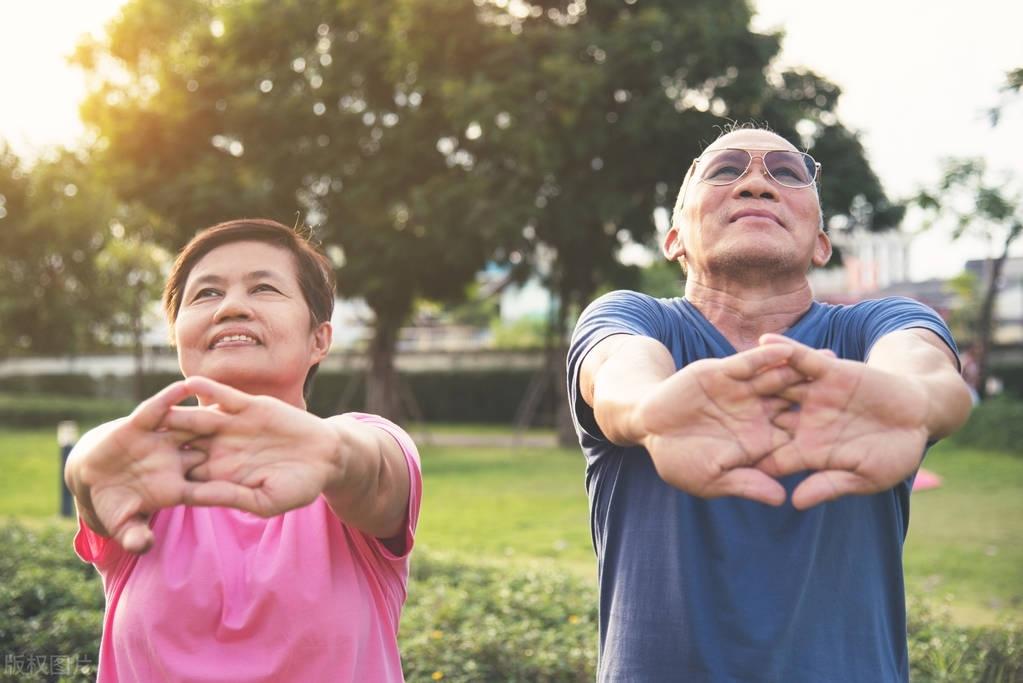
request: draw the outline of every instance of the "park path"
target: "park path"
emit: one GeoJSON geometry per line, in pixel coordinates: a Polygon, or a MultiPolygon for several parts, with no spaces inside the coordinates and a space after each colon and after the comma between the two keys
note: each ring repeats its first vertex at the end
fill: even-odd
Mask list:
{"type": "Polygon", "coordinates": [[[533,434],[522,434],[518,435],[511,431],[504,433],[478,434],[439,432],[419,429],[412,431],[411,435],[416,444],[427,446],[458,447],[549,448],[557,448],[557,440],[555,435],[533,434]]]}

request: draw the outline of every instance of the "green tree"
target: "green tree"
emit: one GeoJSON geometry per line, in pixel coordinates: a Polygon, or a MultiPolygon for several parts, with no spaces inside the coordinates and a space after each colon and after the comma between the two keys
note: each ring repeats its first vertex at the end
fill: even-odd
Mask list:
{"type": "Polygon", "coordinates": [[[505,207],[499,165],[478,164],[444,142],[464,131],[464,123],[451,120],[445,103],[470,86],[478,65],[501,51],[487,48],[497,33],[481,31],[472,3],[395,0],[244,2],[136,0],[127,5],[102,42],[82,45],[76,60],[98,80],[82,114],[98,135],[97,168],[124,200],[140,202],[165,220],[167,246],[179,247],[195,229],[229,217],[260,214],[291,222],[302,212],[335,259],[342,296],[363,296],[377,317],[367,392],[369,410],[391,416],[400,413],[393,359],[399,329],[417,299],[457,299],[503,238],[499,228],[512,223],[493,219],[505,207]],[[419,74],[429,67],[445,75],[425,85],[419,74]],[[443,42],[421,26],[444,26],[443,42]],[[422,11],[426,24],[410,23],[422,11]],[[416,60],[421,53],[436,61],[416,60]]]}
{"type": "MultiPolygon", "coordinates": [[[[623,244],[651,242],[654,234],[653,211],[658,207],[670,208],[689,162],[714,138],[713,130],[736,118],[766,120],[780,133],[796,140],[801,137],[827,168],[834,163],[839,175],[823,189],[827,216],[846,214],[857,204],[871,206],[875,230],[895,225],[902,214],[889,203],[867,163],[856,135],[841,126],[833,113],[840,89],[807,69],[780,72],[770,66],[782,38],[750,31],[750,7],[742,0],[647,0],[635,3],[607,0],[522,4],[484,3],[484,18],[520,39],[508,42],[506,60],[518,66],[490,77],[465,92],[457,104],[472,115],[480,135],[459,137],[456,145],[478,160],[504,164],[507,188],[517,196],[514,218],[526,227],[504,251],[506,259],[528,258],[553,251],[557,256],[545,279],[559,305],[552,319],[559,348],[551,356],[551,371],[564,372],[562,342],[569,319],[603,286],[637,286],[638,273],[617,258],[623,244]]],[[[566,419],[558,420],[564,441],[575,440],[566,419]]],[[[564,376],[552,381],[563,392],[564,376]]]]}
{"type": "Polygon", "coordinates": [[[140,236],[144,231],[138,230],[126,236],[124,224],[115,219],[111,226],[114,239],[109,239],[96,256],[96,264],[107,310],[100,326],[104,331],[104,337],[113,343],[123,336],[128,338],[134,356],[134,395],[137,402],[146,399],[144,364],[144,334],[153,317],[153,305],[159,300],[166,268],[170,262],[170,255],[158,245],[146,241],[140,236]]]}
{"type": "Polygon", "coordinates": [[[1010,176],[993,177],[982,159],[953,159],[946,162],[942,178],[934,189],[919,192],[914,201],[930,213],[934,224],[944,219],[951,222],[953,240],[969,233],[1000,246],[1000,253],[993,259],[987,260],[983,281],[983,294],[977,319],[975,342],[978,382],[977,390],[981,398],[985,398],[993,327],[993,320],[1001,274],[1012,244],[1023,232],[1023,190],[1016,179],[1010,176]]]}
{"type": "Polygon", "coordinates": [[[78,155],[65,151],[38,162],[28,171],[9,151],[0,156],[0,193],[3,197],[0,225],[0,331],[0,345],[7,354],[58,355],[79,353],[94,347],[97,342],[94,326],[103,309],[103,295],[98,289],[96,269],[92,257],[104,244],[105,218],[113,214],[113,202],[110,196],[96,188],[83,161],[78,155]]]}

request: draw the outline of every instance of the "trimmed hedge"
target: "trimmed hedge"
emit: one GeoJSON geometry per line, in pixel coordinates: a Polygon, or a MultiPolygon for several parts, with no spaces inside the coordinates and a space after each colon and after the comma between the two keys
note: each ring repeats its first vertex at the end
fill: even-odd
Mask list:
{"type": "Polygon", "coordinates": [[[958,445],[980,449],[1001,451],[1023,457],[1023,400],[1017,399],[1007,396],[1000,396],[984,401],[975,407],[967,423],[951,439],[958,445]]]}
{"type": "MultiPolygon", "coordinates": [[[[491,370],[466,372],[421,372],[401,374],[402,378],[415,397],[424,420],[429,422],[494,423],[512,424],[534,375],[532,370],[491,370]]],[[[0,425],[28,427],[51,426],[64,419],[95,423],[123,416],[131,412],[135,405],[133,401],[94,398],[105,395],[123,395],[129,385],[116,389],[110,380],[93,380],[87,377],[76,377],[76,383],[53,383],[70,388],[66,394],[33,393],[41,386],[51,387],[49,383],[38,383],[29,381],[13,382],[9,379],[0,385],[0,411],[0,425]]],[[[365,382],[361,376],[353,373],[320,372],[315,380],[309,402],[309,411],[321,416],[336,414],[339,410],[358,411],[365,406],[365,382]]],[[[552,387],[548,387],[536,410],[533,426],[552,426],[556,397],[552,387]]],[[[146,396],[151,396],[181,377],[177,374],[164,373],[147,376],[144,383],[146,396]]]]}
{"type": "MultiPolygon", "coordinates": [[[[593,681],[596,657],[596,593],[591,585],[573,576],[551,569],[510,568],[491,563],[468,562],[419,549],[415,552],[408,604],[403,614],[400,638],[404,668],[408,681],[593,681]]],[[[34,670],[32,680],[93,681],[104,602],[99,580],[92,568],[76,559],[71,548],[71,532],[65,527],[30,529],[16,523],[0,524],[0,589],[0,653],[27,662],[52,662],[55,656],[76,664],[74,674],[62,678],[39,668],[34,670]]],[[[1008,624],[1000,628],[960,628],[951,623],[946,612],[910,600],[909,647],[913,682],[1023,683],[1023,642],[1018,625],[1008,624]]],[[[26,674],[0,668],[0,681],[24,680],[26,674]]]]}
{"type": "Polygon", "coordinates": [[[134,409],[134,404],[128,401],[123,401],[95,398],[42,395],[26,395],[0,394],[0,426],[19,427],[53,427],[62,420],[74,420],[82,424],[95,424],[126,415],[134,409]]]}

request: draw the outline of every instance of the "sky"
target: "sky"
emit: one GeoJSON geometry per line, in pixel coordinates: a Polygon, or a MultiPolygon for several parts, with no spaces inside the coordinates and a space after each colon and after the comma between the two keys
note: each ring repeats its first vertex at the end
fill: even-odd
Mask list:
{"type": "MultiPolygon", "coordinates": [[[[972,0],[967,3],[941,3],[930,0],[860,0],[854,4],[813,0],[754,0],[756,30],[782,29],[785,34],[780,64],[808,67],[839,85],[843,92],[838,109],[841,120],[860,135],[870,161],[891,198],[902,199],[937,181],[942,158],[953,156],[982,156],[992,168],[1013,171],[1023,184],[1023,95],[1010,103],[998,128],[992,128],[984,112],[1000,100],[999,90],[1009,69],[1023,66],[1023,41],[1018,34],[1023,22],[1023,3],[1018,0],[972,0]]],[[[78,117],[78,104],[85,92],[84,78],[65,59],[84,33],[100,33],[124,0],[0,0],[0,138],[6,139],[23,156],[34,157],[53,145],[79,145],[85,133],[78,117]]],[[[967,258],[985,258],[991,247],[979,242],[949,243],[948,232],[939,226],[916,237],[911,250],[910,274],[913,279],[954,276],[967,258]]],[[[921,215],[910,213],[903,228],[915,231],[922,227],[921,215]]],[[[1014,255],[1023,255],[1023,240],[1014,255]]]]}

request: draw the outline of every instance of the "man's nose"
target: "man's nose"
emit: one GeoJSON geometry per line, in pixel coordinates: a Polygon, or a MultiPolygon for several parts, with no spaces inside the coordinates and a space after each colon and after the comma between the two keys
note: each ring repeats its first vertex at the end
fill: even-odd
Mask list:
{"type": "Polygon", "coordinates": [[[777,196],[776,191],[765,165],[763,156],[754,156],[746,172],[735,184],[735,192],[738,196],[749,197],[759,197],[767,199],[773,199],[777,196]]]}

